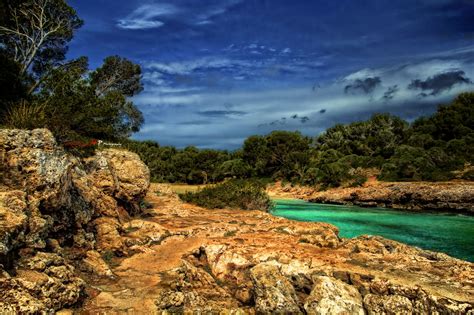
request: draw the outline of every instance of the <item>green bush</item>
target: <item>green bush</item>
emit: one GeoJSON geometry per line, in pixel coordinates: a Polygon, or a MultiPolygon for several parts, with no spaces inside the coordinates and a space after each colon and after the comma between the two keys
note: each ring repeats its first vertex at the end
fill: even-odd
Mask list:
{"type": "Polygon", "coordinates": [[[249,210],[270,210],[272,203],[265,191],[265,185],[259,181],[253,180],[231,180],[211,187],[207,187],[195,193],[189,192],[179,195],[182,200],[203,207],[211,209],[234,208],[249,210]]]}

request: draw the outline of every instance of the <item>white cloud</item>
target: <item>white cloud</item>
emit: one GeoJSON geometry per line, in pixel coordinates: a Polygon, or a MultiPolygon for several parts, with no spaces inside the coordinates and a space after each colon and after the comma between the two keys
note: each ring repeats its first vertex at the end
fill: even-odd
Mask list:
{"type": "Polygon", "coordinates": [[[118,20],[116,24],[119,28],[132,30],[145,29],[150,29],[162,27],[169,20],[177,20],[192,25],[206,25],[214,23],[210,20],[216,16],[223,14],[231,7],[241,2],[243,0],[233,0],[221,1],[216,4],[206,4],[200,3],[197,9],[192,10],[190,7],[196,3],[188,4],[182,1],[163,0],[159,2],[149,4],[141,5],[126,17],[118,20]]]}
{"type": "Polygon", "coordinates": [[[157,28],[162,26],[165,24],[157,18],[175,14],[179,12],[178,8],[170,4],[147,4],[139,7],[126,17],[117,21],[117,25],[119,28],[132,30],[145,29],[157,28]]]}

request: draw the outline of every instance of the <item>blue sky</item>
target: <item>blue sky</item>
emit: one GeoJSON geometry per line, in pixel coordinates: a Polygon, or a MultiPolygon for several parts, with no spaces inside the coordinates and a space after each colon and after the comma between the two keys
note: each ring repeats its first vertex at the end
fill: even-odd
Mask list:
{"type": "Polygon", "coordinates": [[[245,138],[254,134],[265,134],[273,130],[299,130],[305,134],[315,136],[336,123],[366,119],[376,112],[390,112],[409,120],[433,112],[438,104],[450,101],[457,93],[474,90],[474,0],[285,0],[114,0],[75,0],[69,2],[85,21],[85,25],[79,30],[70,46],[69,57],[89,56],[91,67],[97,67],[107,55],[120,55],[142,65],[145,90],[133,100],[144,114],[146,121],[141,131],[134,135],[134,139],[153,139],[164,145],[233,149],[239,147],[245,138]]]}

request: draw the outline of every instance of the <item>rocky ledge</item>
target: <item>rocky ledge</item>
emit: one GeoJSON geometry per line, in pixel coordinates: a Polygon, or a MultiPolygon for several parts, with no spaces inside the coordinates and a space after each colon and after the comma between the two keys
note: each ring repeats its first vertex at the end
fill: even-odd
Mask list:
{"type": "Polygon", "coordinates": [[[353,239],[341,239],[335,226],[322,223],[294,222],[259,211],[209,210],[183,203],[164,185],[152,184],[148,192],[148,171],[135,155],[121,150],[105,150],[85,159],[74,158],[56,145],[50,133],[44,130],[26,131],[0,131],[0,147],[3,164],[2,191],[0,195],[0,313],[46,313],[60,310],[64,313],[214,313],[259,314],[274,313],[299,314],[474,314],[474,265],[442,254],[423,250],[378,237],[363,236],[353,239]]]}
{"type": "Polygon", "coordinates": [[[323,191],[319,191],[310,187],[305,187],[285,185],[278,183],[269,188],[269,193],[274,196],[287,197],[302,199],[312,202],[319,203],[354,205],[365,207],[383,207],[417,211],[421,210],[451,212],[474,215],[474,182],[465,181],[441,182],[380,182],[374,181],[366,184],[362,187],[348,188],[336,188],[323,191]]]}

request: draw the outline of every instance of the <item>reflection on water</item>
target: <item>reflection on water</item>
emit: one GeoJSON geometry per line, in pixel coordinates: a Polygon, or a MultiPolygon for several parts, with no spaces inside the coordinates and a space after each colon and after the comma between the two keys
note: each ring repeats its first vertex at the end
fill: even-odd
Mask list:
{"type": "Polygon", "coordinates": [[[474,262],[474,217],[455,214],[425,213],[417,213],[380,208],[364,208],[353,206],[325,205],[311,203],[299,200],[275,200],[275,205],[272,214],[290,219],[301,221],[315,221],[331,223],[339,228],[341,237],[353,237],[365,234],[378,235],[422,248],[446,253],[454,257],[474,262]]]}

